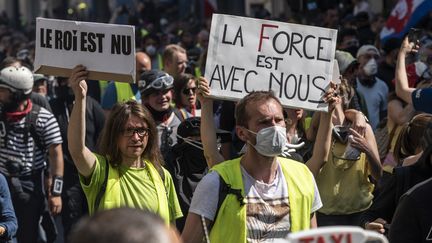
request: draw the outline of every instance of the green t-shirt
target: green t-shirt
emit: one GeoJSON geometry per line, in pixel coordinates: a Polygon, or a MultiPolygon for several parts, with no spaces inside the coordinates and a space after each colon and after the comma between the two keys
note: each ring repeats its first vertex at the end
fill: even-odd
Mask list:
{"type": "MultiPolygon", "coordinates": [[[[114,169],[118,170],[120,190],[120,205],[115,205],[115,202],[111,206],[109,201],[106,202],[105,196],[102,197],[100,209],[112,208],[114,207],[125,206],[144,209],[147,209],[160,215],[158,199],[155,186],[149,170],[149,161],[145,161],[146,165],[144,168],[134,168],[123,166],[122,165],[114,169]]],[[[94,170],[89,181],[80,175],[80,182],[87,199],[88,205],[91,213],[98,193],[104,181],[106,166],[105,159],[96,153],[96,161],[94,170]]],[[[169,212],[169,222],[173,222],[174,220],[183,216],[181,210],[177,197],[175,189],[171,175],[167,170],[163,169],[165,177],[164,182],[164,186],[168,202],[169,212]]],[[[106,191],[110,190],[108,185],[106,191]]]]}

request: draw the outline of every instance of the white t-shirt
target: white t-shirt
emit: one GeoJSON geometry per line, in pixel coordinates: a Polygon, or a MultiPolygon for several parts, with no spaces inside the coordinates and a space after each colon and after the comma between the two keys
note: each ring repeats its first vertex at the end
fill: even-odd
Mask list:
{"type": "MultiPolygon", "coordinates": [[[[241,166],[242,178],[244,183],[246,196],[247,232],[247,242],[273,242],[273,240],[286,237],[290,231],[290,214],[288,190],[286,180],[279,165],[274,182],[267,184],[256,180],[251,176],[241,166]]],[[[189,212],[203,216],[209,220],[214,221],[217,208],[219,188],[219,174],[213,171],[204,177],[198,185],[194,193],[189,212]]],[[[322,205],[317,186],[314,179],[315,194],[311,212],[317,211],[322,205]]]]}

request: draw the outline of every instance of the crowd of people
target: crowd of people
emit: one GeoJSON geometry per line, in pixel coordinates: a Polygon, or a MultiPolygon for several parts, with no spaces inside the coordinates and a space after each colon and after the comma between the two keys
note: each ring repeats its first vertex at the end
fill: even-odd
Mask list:
{"type": "MultiPolygon", "coordinates": [[[[208,81],[203,77],[209,37],[209,20],[199,27],[181,22],[166,23],[153,14],[146,16],[135,14],[128,20],[137,22],[136,83],[125,83],[112,80],[89,80],[87,68],[81,65],[73,66],[69,77],[55,77],[32,73],[34,56],[34,34],[13,30],[2,18],[0,32],[0,241],[23,242],[106,242],[270,242],[287,237],[289,233],[325,226],[357,226],[384,234],[393,242],[425,242],[431,239],[430,180],[432,173],[432,34],[430,27],[432,18],[427,17],[417,26],[423,30],[419,38],[388,39],[382,43],[378,37],[382,24],[382,16],[373,14],[365,1],[353,0],[351,11],[341,11],[338,5],[322,10],[320,26],[339,29],[335,57],[339,65],[341,84],[331,83],[322,98],[328,105],[328,112],[312,112],[297,108],[285,108],[271,91],[254,91],[235,102],[212,98],[208,81]]],[[[113,13],[112,22],[124,12],[113,13]]],[[[300,22],[293,18],[278,20],[300,22]]],[[[256,17],[268,18],[267,13],[256,17]]]]}

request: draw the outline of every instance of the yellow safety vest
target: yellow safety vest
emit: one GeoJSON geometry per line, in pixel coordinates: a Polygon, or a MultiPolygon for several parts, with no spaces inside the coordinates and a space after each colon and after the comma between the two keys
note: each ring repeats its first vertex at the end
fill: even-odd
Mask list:
{"type": "MultiPolygon", "coordinates": [[[[291,231],[294,232],[310,228],[310,220],[312,204],[314,199],[315,188],[313,180],[313,176],[307,167],[302,163],[289,159],[277,157],[288,186],[290,209],[291,231]]],[[[220,208],[210,234],[210,240],[212,243],[223,242],[232,242],[241,243],[246,242],[246,205],[240,205],[236,196],[232,194],[228,194],[225,199],[220,208]]],[[[213,167],[212,170],[216,171],[224,180],[228,184],[234,189],[241,189],[243,197],[245,195],[240,164],[241,157],[233,160],[226,161],[213,167]]]]}
{"type": "Polygon", "coordinates": [[[135,95],[129,83],[119,82],[114,82],[114,83],[116,90],[117,98],[117,102],[124,102],[130,100],[136,100],[135,95]]]}
{"type": "MultiPolygon", "coordinates": [[[[126,206],[133,207],[133,205],[122,205],[120,197],[121,196],[120,179],[118,170],[112,167],[110,163],[108,163],[109,166],[108,179],[105,193],[102,199],[100,208],[104,209],[115,208],[126,206]]],[[[170,213],[168,201],[166,191],[163,180],[157,170],[152,163],[145,161],[147,167],[149,171],[151,177],[155,186],[157,195],[159,208],[157,214],[160,215],[168,226],[170,222],[170,213]]],[[[98,157],[100,163],[105,163],[105,158],[101,156],[98,157]]],[[[90,214],[94,213],[94,208],[90,213],[90,214]]]]}

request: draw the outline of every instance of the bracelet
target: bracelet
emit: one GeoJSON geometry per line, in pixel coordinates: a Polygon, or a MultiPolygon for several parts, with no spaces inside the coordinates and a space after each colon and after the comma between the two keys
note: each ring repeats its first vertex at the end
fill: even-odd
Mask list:
{"type": "Polygon", "coordinates": [[[53,176],[53,182],[52,186],[51,191],[52,196],[61,196],[62,191],[63,187],[63,177],[61,176],[53,176]]]}

